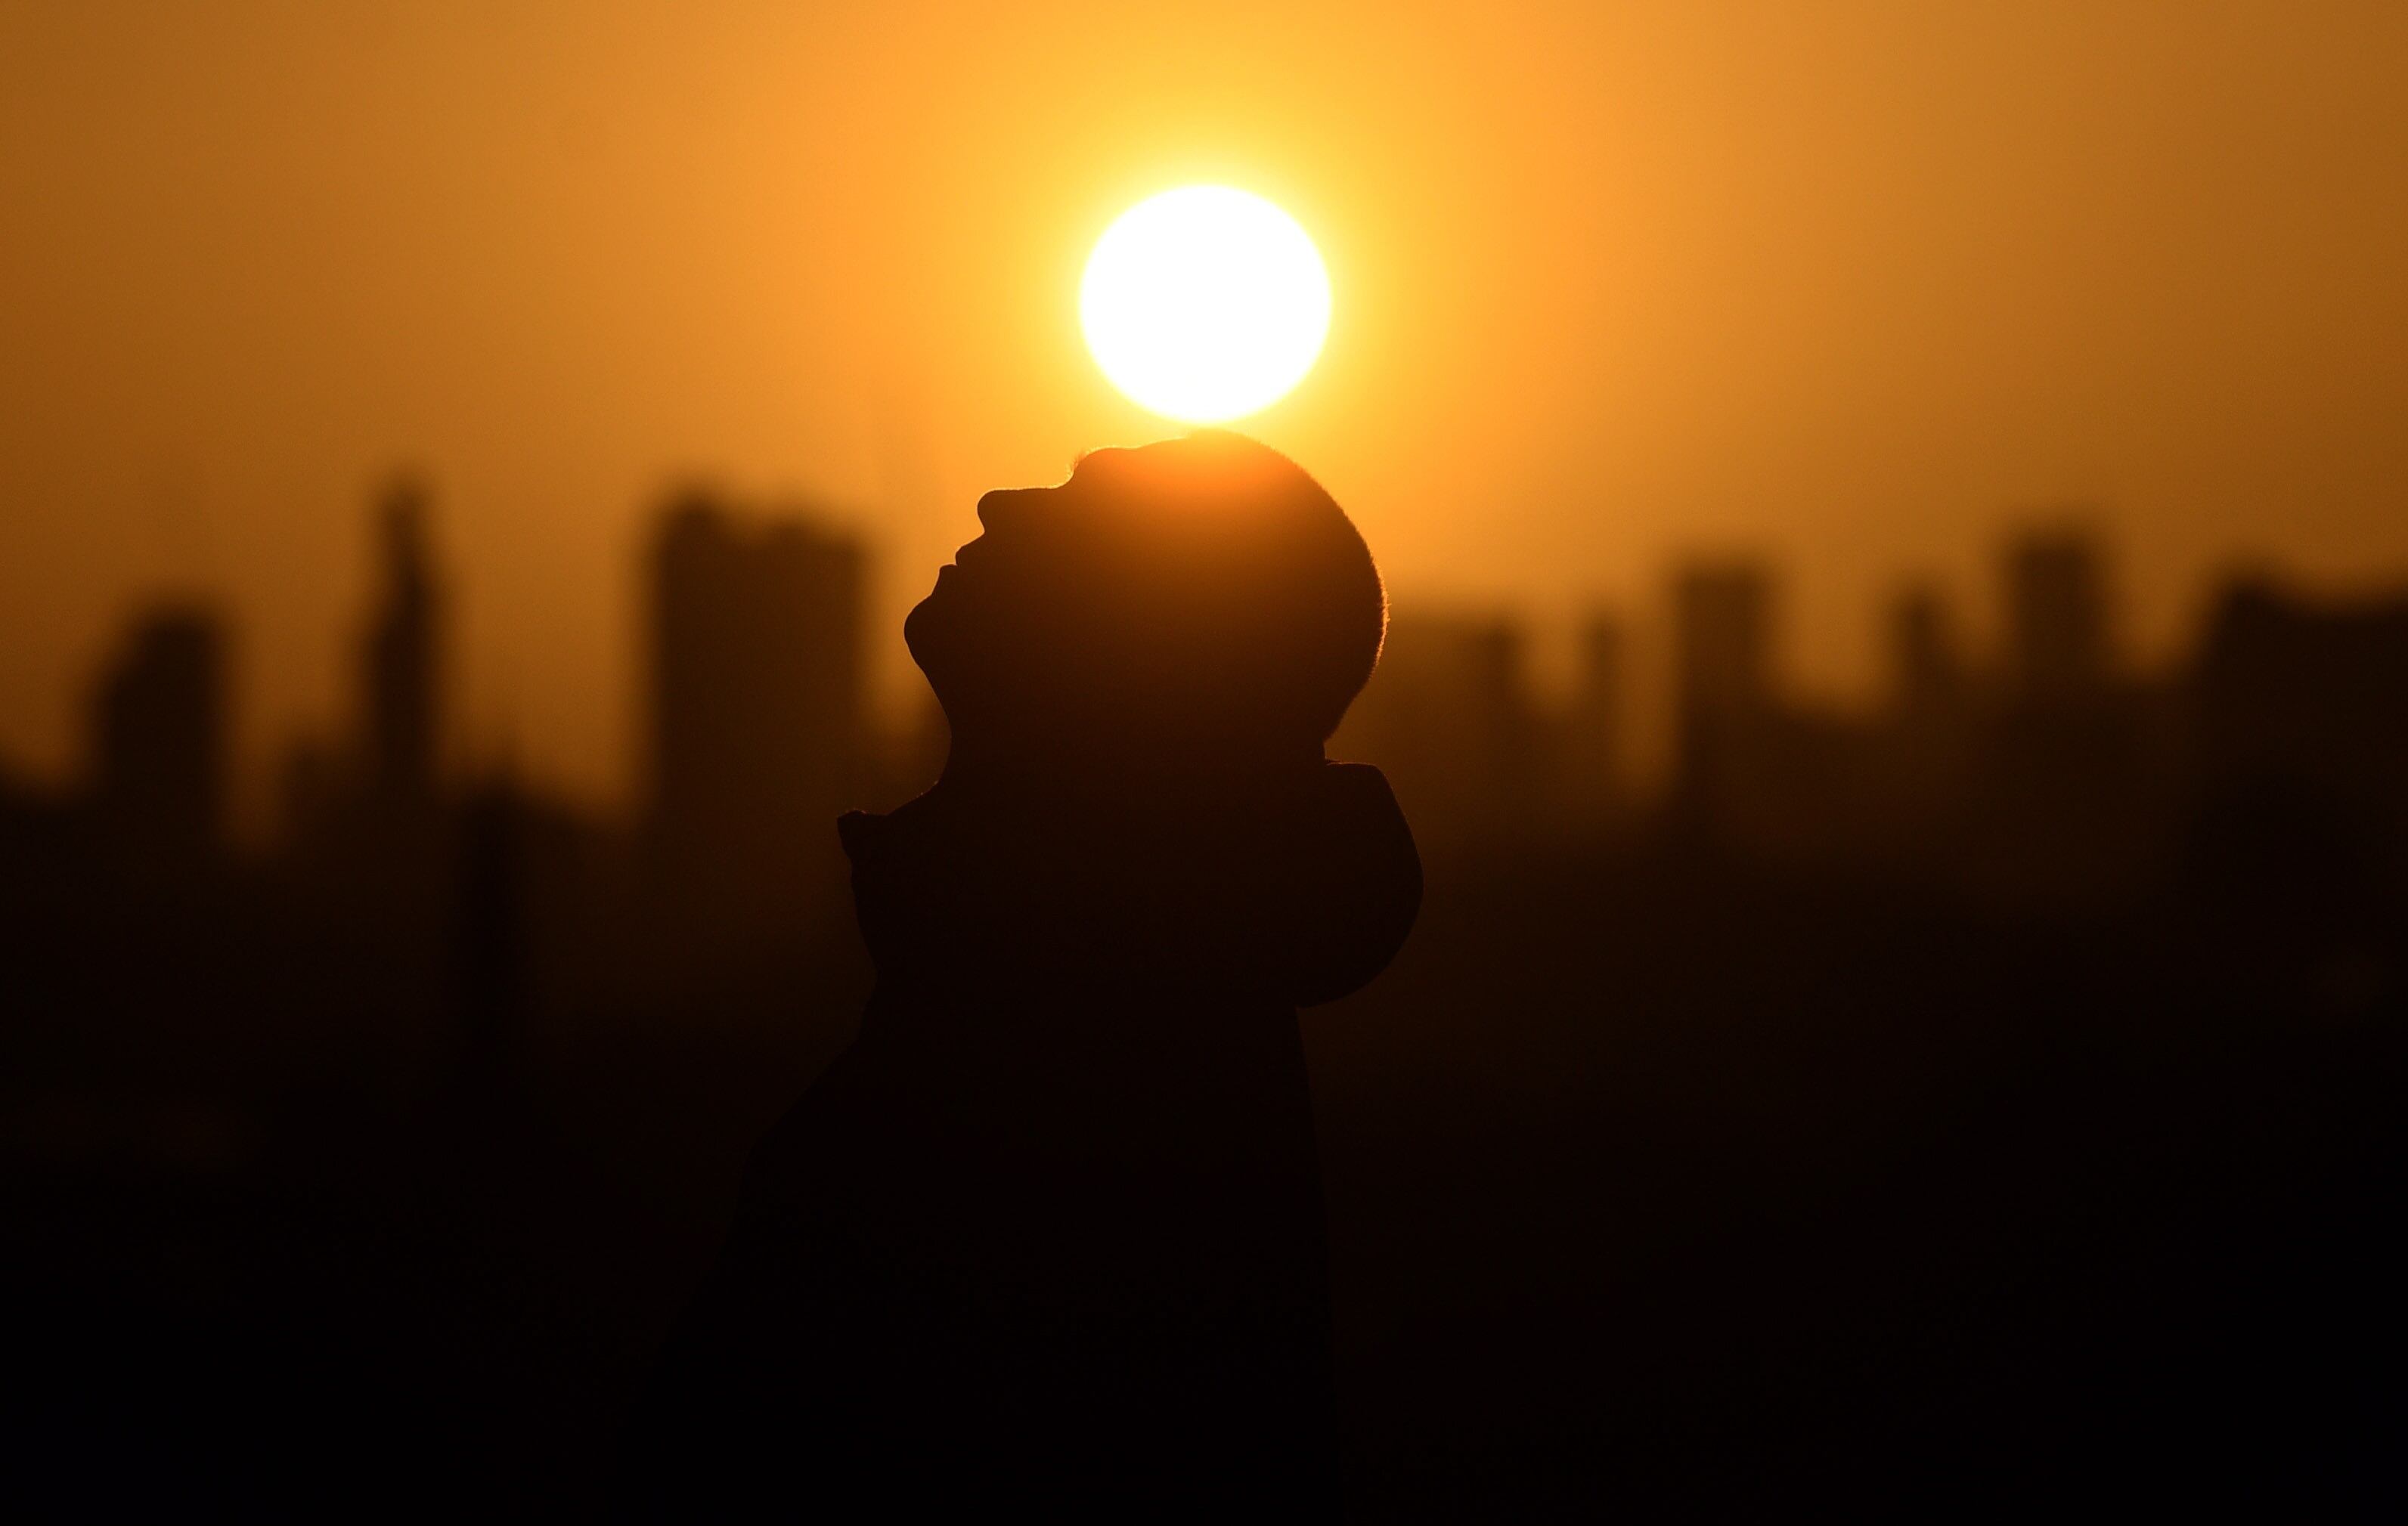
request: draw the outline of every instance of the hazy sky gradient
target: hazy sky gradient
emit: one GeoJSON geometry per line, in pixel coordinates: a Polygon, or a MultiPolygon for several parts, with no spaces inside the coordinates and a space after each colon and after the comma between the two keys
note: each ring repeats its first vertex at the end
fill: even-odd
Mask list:
{"type": "Polygon", "coordinates": [[[72,763],[83,682],[136,596],[197,587],[238,614],[246,760],[342,719],[366,568],[366,492],[399,462],[432,472],[458,604],[468,737],[591,795],[624,790],[636,668],[636,560],[647,514],[671,474],[701,471],[741,492],[818,493],[879,537],[891,615],[960,538],[982,487],[1054,478],[1078,449],[1168,432],[1110,392],[1081,349],[1075,289],[1086,247],[1125,205],[1184,180],[1226,179],[1278,200],[1320,240],[1338,304],[1323,364],[1291,399],[1242,426],[1298,456],[1354,511],[1405,603],[1517,601],[1555,617],[1598,596],[1644,612],[1679,549],[1763,548],[1791,570],[1794,673],[1834,692],[1870,680],[1877,596],[1908,572],[1946,578],[1981,631],[1993,624],[1988,558],[2017,506],[2075,497],[2107,506],[2143,649],[2163,649],[2195,619],[2201,578],[2245,554],[2325,580],[2397,577],[2408,559],[2408,6],[2215,4],[1345,6],[660,6],[0,3],[0,760],[54,774],[72,763]]]}

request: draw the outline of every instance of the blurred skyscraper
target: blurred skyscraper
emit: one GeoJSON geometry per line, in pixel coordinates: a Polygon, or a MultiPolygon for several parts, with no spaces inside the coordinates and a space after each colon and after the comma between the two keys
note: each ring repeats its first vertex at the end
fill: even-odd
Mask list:
{"type": "Polygon", "coordinates": [[[1770,571],[1759,563],[1741,562],[1696,563],[1679,573],[1676,590],[1676,637],[1680,703],[1684,717],[1757,716],[1772,704],[1773,583],[1770,571]]]}
{"type": "Polygon", "coordinates": [[[362,645],[362,685],[366,707],[367,782],[373,793],[387,803],[425,802],[435,794],[441,702],[439,633],[441,595],[428,544],[426,488],[416,478],[402,476],[390,484],[379,506],[380,594],[362,645]]]}
{"type": "Polygon", "coordinates": [[[201,608],[166,606],[141,616],[95,686],[91,713],[93,789],[105,831],[128,855],[150,862],[186,863],[204,858],[221,844],[227,785],[228,682],[225,635],[219,617],[201,608]]]}
{"type": "Polygon", "coordinates": [[[2175,771],[2168,754],[2180,741],[2160,692],[2120,672],[2114,643],[2116,620],[2105,551],[2094,533],[2061,521],[2032,527],[2009,541],[2001,560],[2006,622],[2003,705],[1984,736],[1976,830],[1961,859],[1976,869],[1985,891],[2019,901],[2098,906],[2132,893],[2167,849],[2174,811],[2158,781],[2175,771]]]}
{"type": "Polygon", "coordinates": [[[2257,579],[2228,588],[2208,625],[2191,682],[2198,769],[2210,794],[2286,792],[2328,802],[2372,853],[2383,838],[2408,845],[2408,596],[2335,606],[2315,602],[2257,579]]]}
{"type": "Polygon", "coordinates": [[[1592,828],[1608,820],[1624,802],[1626,785],[1623,755],[1627,703],[1627,642],[1622,621],[1610,615],[1597,612],[1584,620],[1579,632],[1579,663],[1570,706],[1557,721],[1551,755],[1554,776],[1550,805],[1560,820],[1579,828],[1592,828]]]}
{"type": "Polygon", "coordinates": [[[1679,792],[1693,807],[1718,816],[1725,813],[1733,792],[1743,788],[1742,773],[1759,753],[1761,736],[1774,712],[1773,636],[1773,580],[1769,569],[1754,561],[1691,563],[1676,576],[1674,602],[1675,685],[1679,792]]]}
{"type": "Polygon", "coordinates": [[[676,907],[689,949],[728,943],[776,946],[810,924],[816,905],[840,892],[842,878],[834,820],[855,804],[867,759],[863,677],[866,560],[859,543],[794,518],[757,527],[744,525],[707,492],[688,492],[667,506],[651,551],[650,803],[647,829],[655,884],[676,907]]]}
{"type": "Polygon", "coordinates": [[[2055,704],[2096,694],[2111,679],[2113,667],[2108,592],[2101,550],[2092,536],[2079,531],[2058,529],[2030,532],[2011,546],[2005,563],[2007,617],[2012,677],[2021,697],[2031,703],[2055,704]]]}
{"type": "Polygon", "coordinates": [[[1900,592],[1889,612],[1890,678],[1893,702],[1899,709],[1911,715],[1927,716],[1961,706],[1967,696],[1971,679],[1955,613],[1937,588],[1919,582],[1900,592]]]}
{"type": "Polygon", "coordinates": [[[717,841],[803,824],[828,829],[857,773],[864,717],[861,681],[864,558],[858,544],[796,521],[748,531],[707,497],[691,493],[672,506],[656,539],[652,562],[652,780],[654,815],[666,827],[717,841]]]}

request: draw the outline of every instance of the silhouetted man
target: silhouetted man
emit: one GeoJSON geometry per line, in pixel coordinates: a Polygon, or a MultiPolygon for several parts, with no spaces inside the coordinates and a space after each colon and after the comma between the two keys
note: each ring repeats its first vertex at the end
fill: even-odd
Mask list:
{"type": "Polygon", "coordinates": [[[1421,871],[1408,830],[1377,770],[1325,762],[1322,746],[1373,668],[1384,631],[1384,595],[1367,547],[1330,496],[1286,458],[1240,436],[1216,432],[1085,457],[1062,487],[991,492],[978,506],[983,529],[906,621],[907,639],[950,718],[953,746],[939,784],[892,815],[844,820],[860,922],[880,977],[858,1037],[755,1153],[724,1257],[666,1355],[637,1431],[643,1496],[679,1513],[1025,1503],[1121,1519],[1334,1511],[1336,1465],[1322,1212],[1297,1005],[1336,999],[1369,980],[1399,948],[1418,907],[1421,871]]]}

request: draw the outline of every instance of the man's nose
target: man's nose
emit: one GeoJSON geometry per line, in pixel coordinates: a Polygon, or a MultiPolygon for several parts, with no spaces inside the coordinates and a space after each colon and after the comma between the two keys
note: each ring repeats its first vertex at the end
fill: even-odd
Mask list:
{"type": "Polygon", "coordinates": [[[992,491],[982,495],[977,506],[977,516],[982,527],[990,533],[1006,528],[1026,512],[1027,501],[1033,494],[1046,491],[1041,489],[1003,489],[992,491]]]}

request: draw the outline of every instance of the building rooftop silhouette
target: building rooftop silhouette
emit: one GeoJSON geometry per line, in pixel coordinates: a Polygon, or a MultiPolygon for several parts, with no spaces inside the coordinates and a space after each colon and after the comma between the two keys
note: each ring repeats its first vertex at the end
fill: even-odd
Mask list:
{"type": "Polygon", "coordinates": [[[1890,698],[1899,708],[1911,712],[1928,711],[1963,702],[1971,677],[1955,611],[1939,589],[1928,583],[1914,583],[1899,592],[1888,610],[1890,698]]]}
{"type": "Polygon", "coordinates": [[[650,548],[648,798],[643,824],[649,883],[661,906],[674,972],[703,959],[730,971],[791,958],[791,942],[843,893],[844,870],[834,822],[855,805],[869,763],[865,688],[866,554],[858,542],[794,516],[752,519],[702,490],[685,490],[665,506],[650,548]]]}
{"type": "Polygon", "coordinates": [[[187,863],[205,857],[222,846],[228,784],[229,683],[226,637],[221,618],[206,608],[170,604],[141,613],[93,689],[91,709],[92,793],[105,831],[129,857],[165,863],[187,863]]]}
{"type": "Polygon", "coordinates": [[[2055,529],[2028,532],[2011,546],[2004,564],[2010,665],[2019,694],[2028,701],[2050,704],[2095,692],[2113,677],[2111,615],[2103,553],[2094,537],[2079,530],[2055,529]]]}
{"type": "Polygon", "coordinates": [[[361,674],[366,710],[368,782],[375,792],[389,799],[424,801],[436,792],[442,704],[440,653],[441,592],[429,544],[427,487],[415,477],[403,475],[391,481],[378,506],[380,599],[361,643],[361,674]]]}
{"type": "Polygon", "coordinates": [[[840,810],[859,765],[863,720],[864,555],[858,543],[796,521],[748,527],[706,493],[687,492],[666,511],[652,551],[651,808],[664,826],[712,835],[807,822],[817,831],[840,810]]]}

